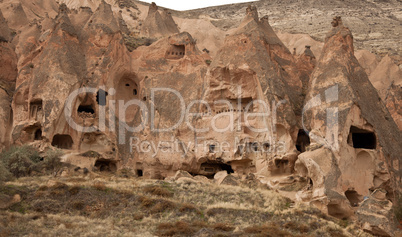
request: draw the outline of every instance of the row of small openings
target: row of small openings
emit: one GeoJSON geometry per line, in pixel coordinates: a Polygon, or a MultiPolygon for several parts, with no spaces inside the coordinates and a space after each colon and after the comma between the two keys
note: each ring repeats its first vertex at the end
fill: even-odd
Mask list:
{"type": "MultiPolygon", "coordinates": [[[[243,109],[239,110],[235,109],[231,109],[221,110],[219,111],[213,110],[213,112],[218,114],[228,112],[249,112],[250,110],[251,109],[246,110],[244,106],[243,109]]],[[[209,114],[211,113],[204,112],[204,114],[209,114]]]]}
{"type": "MultiPolygon", "coordinates": [[[[246,146],[246,150],[247,152],[251,152],[254,151],[254,152],[258,151],[259,146],[258,143],[254,142],[256,143],[247,143],[246,146]]],[[[238,152],[241,154],[243,154],[245,149],[245,146],[244,145],[240,145],[239,147],[238,145],[238,152]]]]}
{"type": "MultiPolygon", "coordinates": [[[[138,93],[137,89],[133,89],[133,95],[137,95],[138,93]]],[[[130,84],[128,83],[124,85],[127,87],[130,87],[130,84]]]]}
{"type": "Polygon", "coordinates": [[[167,52],[167,55],[185,55],[185,52],[167,52]]]}
{"type": "MultiPolygon", "coordinates": [[[[252,143],[247,143],[247,152],[251,152],[252,151],[256,152],[259,151],[259,144],[256,142],[252,143]]],[[[210,144],[209,147],[209,152],[212,153],[215,151],[216,147],[216,145],[214,144],[210,144]]],[[[268,143],[263,143],[263,148],[264,150],[268,150],[270,148],[270,144],[268,143]]],[[[240,145],[239,147],[238,145],[238,150],[241,155],[244,151],[244,145],[240,145]]]]}

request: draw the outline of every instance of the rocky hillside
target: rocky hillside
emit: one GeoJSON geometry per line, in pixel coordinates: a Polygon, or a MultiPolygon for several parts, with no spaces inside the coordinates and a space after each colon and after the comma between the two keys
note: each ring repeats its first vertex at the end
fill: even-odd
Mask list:
{"type": "Polygon", "coordinates": [[[322,236],[322,225],[330,226],[326,231],[338,236],[364,232],[375,236],[397,236],[402,214],[401,192],[402,116],[402,79],[400,53],[401,5],[399,1],[266,1],[179,12],[129,0],[2,0],[0,5],[0,181],[10,181],[1,189],[0,215],[10,221],[0,222],[0,231],[5,228],[7,234],[24,233],[34,225],[48,226],[47,215],[51,216],[51,224],[76,235],[76,218],[101,227],[93,233],[103,232],[105,223],[117,235],[134,231],[128,223],[141,220],[152,225],[140,223],[136,226],[156,235],[186,235],[187,231],[195,235],[245,235],[273,232],[279,236],[296,235],[322,236]],[[229,200],[218,192],[225,188],[221,184],[236,186],[229,200]],[[130,184],[123,189],[108,189],[120,182],[130,184]],[[292,204],[303,207],[308,216],[298,213],[292,204]],[[242,215],[252,216],[239,224],[236,219],[242,215]],[[315,223],[317,209],[324,224],[315,223]],[[53,168],[61,161],[67,169],[62,170],[53,168]],[[70,222],[61,223],[63,209],[70,222]],[[54,176],[61,177],[54,180],[49,175],[48,167],[52,167],[54,176]],[[337,224],[345,226],[353,223],[352,228],[339,230],[337,224]],[[271,196],[279,204],[265,204],[271,196]],[[222,207],[211,196],[227,202],[222,207]],[[37,179],[23,180],[25,176],[43,176],[37,179]],[[118,180],[118,174],[134,179],[118,180]],[[294,220],[300,217],[308,226],[294,220]],[[200,189],[205,183],[210,192],[200,189]],[[30,224],[21,228],[19,221],[30,224]],[[282,213],[291,203],[293,208],[282,213]],[[87,184],[94,178],[100,182],[87,184]],[[272,192],[251,190],[258,188],[272,192]]]}
{"type": "MultiPolygon", "coordinates": [[[[357,49],[366,49],[374,53],[384,56],[385,54],[398,55],[398,61],[402,55],[401,41],[402,33],[402,2],[399,0],[366,0],[362,1],[344,0],[326,0],[322,1],[306,0],[299,1],[289,0],[262,0],[253,2],[253,3],[259,10],[260,15],[268,15],[271,24],[274,29],[295,34],[300,33],[309,35],[319,41],[323,42],[327,31],[328,23],[328,19],[337,15],[342,16],[344,24],[351,29],[354,34],[355,45],[357,49]]],[[[213,7],[183,12],[173,12],[176,16],[190,19],[207,17],[217,27],[225,31],[236,27],[242,19],[244,10],[251,3],[244,3],[213,7]]]]}

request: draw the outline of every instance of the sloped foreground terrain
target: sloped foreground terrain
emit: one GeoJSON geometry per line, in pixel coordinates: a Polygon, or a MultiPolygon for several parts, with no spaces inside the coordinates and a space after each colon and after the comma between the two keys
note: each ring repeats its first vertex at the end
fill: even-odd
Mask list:
{"type": "Polygon", "coordinates": [[[132,177],[123,172],[118,175],[91,173],[84,175],[78,173],[64,177],[44,176],[22,178],[5,184],[0,187],[0,197],[3,204],[0,211],[0,236],[335,236],[368,236],[351,223],[324,215],[318,210],[307,206],[295,205],[292,201],[265,187],[254,182],[244,182],[238,186],[218,185],[207,179],[187,178],[182,177],[175,181],[158,181],[132,177]],[[12,200],[6,207],[3,201],[12,200]]]}

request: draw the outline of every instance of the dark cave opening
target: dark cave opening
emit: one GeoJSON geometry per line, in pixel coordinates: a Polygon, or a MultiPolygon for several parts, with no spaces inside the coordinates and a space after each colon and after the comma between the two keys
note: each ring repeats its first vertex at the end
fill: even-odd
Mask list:
{"type": "Polygon", "coordinates": [[[369,131],[352,126],[350,129],[350,131],[348,139],[348,144],[354,147],[355,148],[372,149],[376,149],[376,136],[374,132],[369,131]]]}
{"type": "Polygon", "coordinates": [[[73,141],[70,135],[62,134],[56,134],[53,138],[52,142],[52,146],[62,149],[72,149],[73,141]]]}
{"type": "Polygon", "coordinates": [[[111,160],[105,159],[99,159],[97,160],[96,161],[94,166],[100,171],[103,172],[115,172],[117,169],[116,162],[111,160]]]}

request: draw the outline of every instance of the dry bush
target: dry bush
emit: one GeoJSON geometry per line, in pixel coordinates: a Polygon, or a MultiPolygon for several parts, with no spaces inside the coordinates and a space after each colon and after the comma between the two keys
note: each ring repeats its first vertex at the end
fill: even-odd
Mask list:
{"type": "Polygon", "coordinates": [[[49,194],[55,196],[63,196],[67,194],[69,189],[68,185],[65,184],[60,182],[57,182],[56,184],[49,188],[49,194]]]}
{"type": "Polygon", "coordinates": [[[173,197],[173,193],[168,190],[164,187],[156,186],[147,186],[142,189],[147,193],[148,193],[152,195],[164,197],[173,197]]]}
{"type": "Polygon", "coordinates": [[[289,229],[295,231],[297,231],[301,233],[305,233],[309,232],[310,227],[302,223],[297,223],[293,221],[290,221],[286,223],[283,226],[284,228],[289,229]]]}
{"type": "Polygon", "coordinates": [[[160,236],[189,236],[195,233],[200,229],[203,227],[195,225],[193,224],[195,223],[190,223],[183,221],[179,221],[175,223],[162,223],[157,226],[157,235],[160,236]]]}
{"type": "Polygon", "coordinates": [[[292,234],[287,231],[282,229],[275,223],[268,223],[264,225],[256,225],[250,226],[245,228],[244,231],[247,234],[273,234],[267,236],[272,236],[283,237],[292,236],[292,234]]]}
{"type": "Polygon", "coordinates": [[[69,187],[69,192],[71,195],[75,195],[79,193],[81,188],[80,186],[76,185],[72,186],[70,189],[69,187]]]}
{"type": "Polygon", "coordinates": [[[328,226],[327,230],[326,230],[329,235],[333,237],[346,237],[346,236],[341,229],[337,229],[329,227],[328,226]]]}
{"type": "Polygon", "coordinates": [[[234,230],[234,227],[226,223],[217,223],[212,225],[213,229],[220,231],[230,231],[234,230]]]}
{"type": "Polygon", "coordinates": [[[95,189],[101,191],[106,191],[107,189],[106,185],[105,184],[105,183],[97,181],[98,182],[96,182],[91,186],[95,189]]]}
{"type": "Polygon", "coordinates": [[[144,218],[144,215],[140,213],[135,213],[132,218],[134,219],[132,220],[138,220],[136,221],[141,220],[144,218]]]}
{"type": "Polygon", "coordinates": [[[83,210],[85,206],[85,203],[79,200],[78,200],[71,202],[70,207],[76,210],[83,210]]]}
{"type": "Polygon", "coordinates": [[[153,205],[154,204],[154,200],[148,197],[144,196],[140,196],[139,199],[139,200],[141,204],[141,206],[145,207],[149,207],[153,205]]]}
{"type": "Polygon", "coordinates": [[[161,199],[162,200],[157,200],[156,204],[149,210],[151,214],[160,213],[160,212],[169,211],[175,208],[176,207],[175,203],[174,203],[170,201],[161,199]]]}
{"type": "Polygon", "coordinates": [[[200,212],[196,206],[192,204],[188,203],[184,203],[179,207],[179,211],[182,212],[191,212],[193,211],[200,212]]]}

